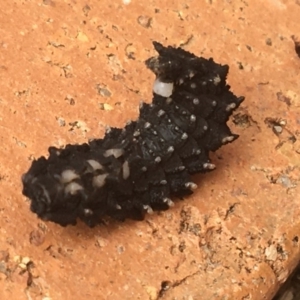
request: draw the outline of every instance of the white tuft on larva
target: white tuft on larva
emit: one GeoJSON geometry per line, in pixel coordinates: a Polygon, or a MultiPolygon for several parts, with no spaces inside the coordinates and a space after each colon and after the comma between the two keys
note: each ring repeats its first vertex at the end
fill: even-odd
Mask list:
{"type": "Polygon", "coordinates": [[[153,210],[149,205],[145,205],[143,206],[144,210],[146,210],[148,214],[153,214],[153,210]]]}
{"type": "Polygon", "coordinates": [[[93,179],[93,186],[99,188],[103,186],[104,186],[106,177],[109,175],[107,174],[102,174],[95,176],[93,179]]]}
{"type": "Polygon", "coordinates": [[[79,178],[79,175],[74,172],[76,171],[69,169],[65,170],[61,173],[61,175],[60,179],[61,183],[65,184],[70,182],[74,180],[75,179],[79,178]]]}
{"type": "Polygon", "coordinates": [[[105,151],[103,155],[106,157],[113,156],[116,158],[118,158],[124,154],[124,150],[122,149],[109,149],[105,151]]]}
{"type": "Polygon", "coordinates": [[[130,174],[130,170],[128,161],[125,161],[123,164],[122,169],[123,175],[123,179],[125,180],[129,178],[130,174]]]}
{"type": "Polygon", "coordinates": [[[74,195],[78,192],[76,191],[83,190],[83,187],[79,184],[75,182],[72,182],[68,184],[65,188],[65,193],[68,194],[68,193],[72,195],[74,195]]]}
{"type": "Polygon", "coordinates": [[[230,142],[232,142],[233,141],[235,137],[233,136],[226,136],[228,137],[224,137],[222,140],[223,145],[224,144],[230,142]]]}
{"type": "Polygon", "coordinates": [[[87,160],[88,164],[92,167],[94,171],[98,170],[102,170],[103,168],[103,167],[100,163],[95,160],[89,159],[91,160],[87,160]]]}
{"type": "Polygon", "coordinates": [[[158,95],[166,98],[171,96],[173,92],[174,84],[172,83],[168,83],[162,82],[158,79],[156,79],[154,83],[153,90],[154,93],[158,95]]]}
{"type": "Polygon", "coordinates": [[[190,189],[193,190],[197,189],[197,184],[196,184],[192,182],[187,182],[186,184],[185,182],[185,187],[190,189]]]}

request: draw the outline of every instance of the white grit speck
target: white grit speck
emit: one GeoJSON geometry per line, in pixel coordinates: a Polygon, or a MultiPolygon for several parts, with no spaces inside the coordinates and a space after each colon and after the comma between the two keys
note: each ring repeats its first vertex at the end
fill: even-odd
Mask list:
{"type": "Polygon", "coordinates": [[[191,83],[190,86],[193,90],[194,89],[198,86],[194,83],[191,83]]]}

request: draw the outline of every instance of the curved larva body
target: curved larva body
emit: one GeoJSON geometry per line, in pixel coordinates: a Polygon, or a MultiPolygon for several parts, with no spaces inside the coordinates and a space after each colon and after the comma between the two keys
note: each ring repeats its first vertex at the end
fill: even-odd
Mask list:
{"type": "Polygon", "coordinates": [[[216,64],[210,59],[199,58],[179,48],[164,47],[158,43],[153,43],[160,56],[146,60],[146,64],[157,76],[154,86],[153,102],[149,104],[141,104],[139,119],[129,123],[122,129],[114,128],[107,130],[105,137],[82,145],[68,145],[63,149],[49,148],[49,158],[42,157],[34,161],[28,172],[22,176],[23,192],[31,201],[31,210],[43,219],[52,221],[64,226],[76,223],[76,219],[80,218],[90,226],[100,223],[103,217],[108,216],[122,220],[129,218],[142,220],[146,212],[150,213],[154,210],[165,210],[174,204],[169,197],[174,196],[181,197],[190,194],[197,186],[191,179],[191,174],[210,171],[215,168],[209,158],[209,151],[214,151],[224,144],[234,141],[238,136],[231,133],[226,123],[233,110],[237,108],[244,98],[238,98],[231,93],[226,82],[228,67],[216,64]]]}

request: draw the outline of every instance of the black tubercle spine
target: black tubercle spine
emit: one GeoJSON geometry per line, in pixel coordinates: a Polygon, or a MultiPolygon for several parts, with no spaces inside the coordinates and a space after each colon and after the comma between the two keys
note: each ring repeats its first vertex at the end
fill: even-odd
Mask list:
{"type": "Polygon", "coordinates": [[[191,194],[197,186],[191,179],[191,174],[206,172],[215,169],[209,158],[209,151],[215,151],[223,145],[235,140],[238,136],[231,133],[226,123],[232,113],[243,101],[245,97],[236,97],[230,90],[230,86],[225,83],[229,67],[215,63],[212,59],[198,57],[180,48],[165,47],[154,41],[154,46],[159,55],[146,61],[146,66],[158,76],[155,82],[152,104],[143,103],[140,107],[140,114],[138,120],[130,122],[123,129],[113,128],[108,129],[103,139],[97,139],[81,145],[68,145],[63,149],[49,147],[49,158],[41,157],[33,162],[28,172],[22,176],[23,194],[31,200],[31,210],[44,220],[52,221],[64,226],[70,224],[75,225],[78,218],[91,227],[102,222],[104,217],[108,216],[120,220],[130,219],[143,220],[146,213],[150,213],[154,210],[165,210],[174,204],[170,198],[171,196],[180,197],[191,194]]]}

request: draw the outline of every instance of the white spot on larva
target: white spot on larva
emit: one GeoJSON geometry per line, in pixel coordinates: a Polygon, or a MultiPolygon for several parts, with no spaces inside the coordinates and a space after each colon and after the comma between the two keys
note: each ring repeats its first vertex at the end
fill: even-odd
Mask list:
{"type": "Polygon", "coordinates": [[[196,186],[198,185],[192,182],[187,182],[186,184],[185,182],[185,187],[190,189],[193,190],[197,189],[198,186],[196,186]]]}
{"type": "Polygon", "coordinates": [[[105,185],[105,180],[108,175],[109,174],[101,174],[99,175],[98,175],[93,178],[93,182],[92,183],[94,187],[100,188],[105,185]]]}
{"type": "Polygon", "coordinates": [[[84,215],[87,216],[93,215],[93,211],[90,209],[84,209],[84,215]]]}
{"type": "Polygon", "coordinates": [[[74,172],[76,171],[69,169],[68,170],[64,170],[61,174],[61,178],[60,179],[61,183],[65,184],[70,182],[74,180],[75,179],[79,178],[79,175],[74,172]]]}
{"type": "Polygon", "coordinates": [[[191,115],[190,117],[190,121],[193,122],[197,121],[196,120],[196,116],[195,115],[191,115]]]}
{"type": "Polygon", "coordinates": [[[117,205],[115,206],[117,210],[121,210],[122,208],[119,204],[115,204],[117,205]]]}
{"type": "Polygon", "coordinates": [[[178,81],[178,85],[182,85],[184,83],[184,79],[180,78],[178,81]]]}
{"type": "Polygon", "coordinates": [[[140,131],[138,130],[136,130],[133,134],[134,137],[136,137],[140,135],[140,131]]]}
{"type": "Polygon", "coordinates": [[[194,98],[193,101],[194,106],[195,105],[199,105],[200,102],[198,98],[194,98]]]}
{"type": "Polygon", "coordinates": [[[154,93],[163,97],[167,97],[166,98],[171,96],[173,92],[174,84],[172,83],[168,83],[162,82],[158,79],[156,79],[154,83],[153,90],[154,93]]]}
{"type": "Polygon", "coordinates": [[[45,187],[41,185],[43,191],[44,197],[45,197],[48,204],[52,203],[51,202],[50,196],[48,192],[45,187]]]}
{"type": "Polygon", "coordinates": [[[122,170],[123,174],[123,178],[124,180],[128,179],[128,178],[130,175],[130,170],[128,161],[126,161],[123,163],[122,170]]]}
{"type": "Polygon", "coordinates": [[[236,108],[236,104],[234,103],[232,103],[228,105],[227,104],[226,111],[230,111],[236,108]]]}
{"type": "Polygon", "coordinates": [[[148,214],[153,214],[153,210],[149,205],[145,205],[143,206],[144,210],[146,210],[148,214]]]}
{"type": "Polygon", "coordinates": [[[165,203],[170,207],[173,207],[175,205],[173,201],[172,200],[168,198],[164,198],[163,201],[165,203]]]}
{"type": "Polygon", "coordinates": [[[157,163],[160,163],[161,161],[161,157],[157,156],[155,159],[156,164],[157,163]]]}
{"type": "Polygon", "coordinates": [[[217,86],[221,81],[221,77],[220,79],[219,73],[216,77],[215,76],[213,80],[214,84],[215,85],[217,86]]]}
{"type": "Polygon", "coordinates": [[[166,185],[167,183],[167,181],[165,180],[161,180],[160,183],[162,185],[166,185]]]}
{"type": "Polygon", "coordinates": [[[223,144],[230,142],[232,142],[233,141],[235,137],[233,136],[228,136],[222,139],[222,141],[223,144]]]}
{"type": "Polygon", "coordinates": [[[188,134],[187,133],[183,133],[181,137],[182,140],[186,140],[188,138],[188,134]]]}
{"type": "Polygon", "coordinates": [[[147,122],[146,122],[144,126],[145,130],[146,129],[151,127],[151,123],[147,122]]]}
{"type": "Polygon", "coordinates": [[[82,190],[83,190],[83,187],[79,184],[75,182],[72,182],[68,184],[65,188],[65,193],[68,193],[66,194],[70,193],[71,195],[75,195],[77,191],[82,190]]]}
{"type": "Polygon", "coordinates": [[[140,101],[139,106],[140,109],[142,109],[142,107],[143,107],[145,103],[142,101],[140,101]]]}
{"type": "Polygon", "coordinates": [[[167,152],[170,153],[174,152],[174,148],[175,147],[171,146],[169,148],[168,146],[167,152]]]}
{"type": "Polygon", "coordinates": [[[113,156],[116,158],[118,158],[124,154],[124,150],[122,149],[109,149],[105,151],[103,155],[106,157],[108,157],[112,155],[113,156]]]}
{"type": "Polygon", "coordinates": [[[216,166],[214,164],[210,163],[204,163],[203,166],[204,169],[212,170],[215,169],[216,166]]]}
{"type": "Polygon", "coordinates": [[[172,97],[171,99],[170,97],[166,99],[166,103],[169,104],[172,102],[172,97]]]}
{"type": "Polygon", "coordinates": [[[103,167],[100,163],[95,160],[94,160],[90,159],[92,160],[87,160],[88,164],[92,167],[94,171],[97,170],[102,170],[103,168],[103,167]]]}
{"type": "Polygon", "coordinates": [[[216,101],[212,101],[212,106],[216,106],[217,104],[217,102],[216,101]]]}
{"type": "Polygon", "coordinates": [[[196,88],[196,84],[195,83],[191,83],[190,86],[193,90],[194,89],[196,88]]]}
{"type": "Polygon", "coordinates": [[[190,79],[194,77],[195,75],[195,74],[192,70],[189,74],[189,77],[190,79]]]}
{"type": "Polygon", "coordinates": [[[165,113],[165,111],[161,109],[160,109],[157,114],[158,117],[160,117],[164,115],[165,113]]]}
{"type": "Polygon", "coordinates": [[[205,132],[208,128],[208,126],[206,125],[205,126],[204,124],[203,129],[205,132]]]}
{"type": "Polygon", "coordinates": [[[147,170],[147,166],[146,168],[145,166],[140,169],[144,172],[148,171],[147,170]]]}

